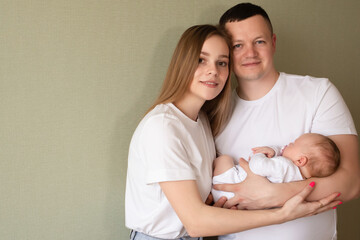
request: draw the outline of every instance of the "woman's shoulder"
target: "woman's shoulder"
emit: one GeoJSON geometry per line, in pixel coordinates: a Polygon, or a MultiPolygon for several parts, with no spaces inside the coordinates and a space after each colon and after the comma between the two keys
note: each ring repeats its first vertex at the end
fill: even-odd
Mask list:
{"type": "Polygon", "coordinates": [[[158,120],[167,121],[180,121],[180,115],[178,111],[180,111],[171,103],[166,103],[164,104],[160,104],[158,105],[147,114],[144,118],[145,119],[153,121],[160,121],[158,120]]]}
{"type": "Polygon", "coordinates": [[[168,104],[160,104],[158,105],[147,114],[143,119],[140,124],[141,128],[151,129],[153,131],[157,131],[164,130],[164,128],[168,130],[181,128],[182,124],[181,114],[177,111],[179,109],[174,108],[172,104],[168,104]]]}

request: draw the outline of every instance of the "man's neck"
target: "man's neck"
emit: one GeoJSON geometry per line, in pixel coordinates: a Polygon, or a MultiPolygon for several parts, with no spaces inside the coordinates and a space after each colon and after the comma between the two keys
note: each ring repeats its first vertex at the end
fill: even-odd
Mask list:
{"type": "Polygon", "coordinates": [[[263,97],[272,89],[279,77],[279,73],[275,71],[271,74],[270,74],[266,77],[261,78],[256,80],[244,80],[238,79],[238,86],[236,90],[239,97],[244,100],[251,101],[259,99],[263,97]]]}

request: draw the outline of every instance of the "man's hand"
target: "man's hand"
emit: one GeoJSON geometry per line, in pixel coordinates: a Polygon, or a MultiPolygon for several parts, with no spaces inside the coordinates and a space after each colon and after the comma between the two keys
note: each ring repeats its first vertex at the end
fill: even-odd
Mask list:
{"type": "Polygon", "coordinates": [[[253,155],[254,154],[259,153],[263,153],[266,157],[271,158],[275,156],[275,152],[274,149],[273,149],[269,147],[263,146],[265,147],[258,147],[252,148],[253,155]]]}
{"type": "Polygon", "coordinates": [[[270,183],[266,178],[260,176],[253,173],[249,168],[248,162],[242,158],[239,161],[240,166],[246,171],[247,175],[246,179],[243,182],[235,184],[220,184],[214,185],[214,188],[223,191],[232,192],[236,195],[227,201],[224,205],[225,208],[230,208],[236,205],[238,209],[261,209],[273,207],[278,207],[280,204],[273,201],[274,197],[272,193],[272,188],[274,184],[270,183]]]}

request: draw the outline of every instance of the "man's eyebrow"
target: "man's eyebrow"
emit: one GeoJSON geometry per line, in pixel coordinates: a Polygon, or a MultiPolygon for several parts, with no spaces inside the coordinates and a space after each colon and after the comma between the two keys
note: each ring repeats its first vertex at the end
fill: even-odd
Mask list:
{"type": "MultiPolygon", "coordinates": [[[[237,39],[232,41],[234,43],[240,43],[244,41],[241,39],[237,39]]],[[[264,35],[260,35],[254,38],[254,40],[256,40],[260,38],[265,38],[265,36],[264,35]]]]}

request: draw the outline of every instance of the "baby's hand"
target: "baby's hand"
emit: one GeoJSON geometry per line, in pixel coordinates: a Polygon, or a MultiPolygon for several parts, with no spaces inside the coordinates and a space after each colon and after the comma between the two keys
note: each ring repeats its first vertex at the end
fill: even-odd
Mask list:
{"type": "Polygon", "coordinates": [[[266,157],[270,158],[274,157],[275,153],[275,152],[272,148],[268,147],[254,147],[256,148],[252,148],[253,154],[259,153],[263,153],[266,157]]]}

